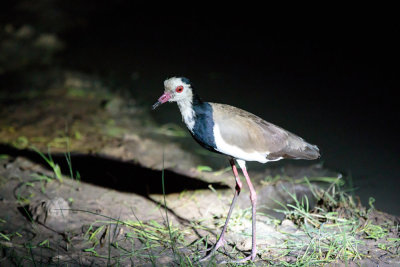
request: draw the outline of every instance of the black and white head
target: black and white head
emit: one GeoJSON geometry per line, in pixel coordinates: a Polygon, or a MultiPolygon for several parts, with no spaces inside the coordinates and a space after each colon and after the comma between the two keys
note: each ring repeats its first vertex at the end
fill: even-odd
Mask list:
{"type": "Polygon", "coordinates": [[[152,107],[153,110],[157,108],[160,105],[167,102],[178,102],[187,101],[191,102],[192,100],[193,95],[192,86],[189,79],[182,77],[173,77],[164,81],[164,93],[152,107]]]}

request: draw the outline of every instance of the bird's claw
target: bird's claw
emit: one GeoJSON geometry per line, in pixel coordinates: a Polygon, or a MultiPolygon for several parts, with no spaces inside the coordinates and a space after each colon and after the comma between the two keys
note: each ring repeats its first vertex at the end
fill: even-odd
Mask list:
{"type": "Polygon", "coordinates": [[[216,244],[210,248],[203,251],[204,252],[208,252],[209,250],[209,253],[202,258],[197,261],[200,262],[201,262],[209,259],[218,249],[226,244],[226,242],[223,236],[221,236],[218,240],[216,244]]]}
{"type": "Polygon", "coordinates": [[[224,261],[218,262],[218,264],[222,264],[235,263],[244,263],[248,261],[254,261],[256,256],[255,250],[254,252],[252,251],[251,255],[250,255],[243,259],[228,261],[224,261]]]}

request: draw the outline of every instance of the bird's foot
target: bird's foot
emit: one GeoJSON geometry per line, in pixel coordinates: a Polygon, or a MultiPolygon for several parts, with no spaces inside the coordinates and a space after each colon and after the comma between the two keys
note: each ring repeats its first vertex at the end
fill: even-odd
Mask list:
{"type": "Polygon", "coordinates": [[[216,244],[210,248],[205,250],[204,252],[209,252],[204,257],[198,260],[198,262],[201,262],[210,259],[213,255],[218,249],[226,244],[226,242],[223,235],[218,240],[216,244]]]}
{"type": "Polygon", "coordinates": [[[234,260],[224,261],[218,262],[218,264],[222,264],[235,263],[244,263],[248,261],[254,261],[256,257],[256,249],[252,249],[251,255],[250,255],[243,259],[234,260]]]}

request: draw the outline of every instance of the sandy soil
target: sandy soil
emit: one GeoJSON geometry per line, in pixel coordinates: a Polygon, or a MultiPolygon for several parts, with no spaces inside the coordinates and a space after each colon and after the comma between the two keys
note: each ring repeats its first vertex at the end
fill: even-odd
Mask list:
{"type": "MultiPolygon", "coordinates": [[[[234,183],[227,161],[203,151],[178,125],[155,125],[147,111],[131,100],[114,94],[97,78],[74,72],[57,70],[35,73],[34,89],[11,95],[3,95],[0,122],[0,224],[1,265],[30,265],[35,264],[81,266],[92,265],[162,265],[166,264],[179,265],[193,263],[209,243],[213,243],[224,221],[232,195],[234,183]],[[45,161],[38,151],[51,158],[53,167],[45,161]],[[162,183],[163,167],[165,182],[165,210],[162,183]],[[57,165],[63,174],[57,176],[57,165]]],[[[259,256],[255,264],[298,264],[301,256],[307,255],[307,245],[316,238],[307,236],[307,226],[273,210],[280,207],[276,202],[295,203],[288,193],[294,193],[300,198],[307,194],[313,207],[312,193],[308,184],[295,182],[304,177],[338,177],[337,173],[325,169],[319,164],[294,164],[290,162],[250,173],[257,187],[260,214],[257,219],[259,256]],[[295,240],[297,251],[289,244],[295,240]]],[[[400,264],[399,247],[398,218],[372,209],[359,223],[365,226],[367,222],[384,227],[384,233],[375,239],[361,231],[355,235],[358,254],[348,259],[349,264],[386,265],[400,264]]],[[[247,188],[241,195],[226,237],[228,243],[211,263],[246,255],[250,249],[251,219],[247,188]]],[[[340,265],[346,262],[337,250],[338,260],[326,260],[340,265]]]]}
{"type": "MultiPolygon", "coordinates": [[[[141,106],[138,100],[120,91],[115,91],[106,80],[74,70],[51,67],[53,54],[63,46],[55,36],[38,33],[31,27],[14,28],[10,25],[2,28],[0,48],[7,52],[0,57],[1,85],[8,89],[0,92],[0,266],[60,265],[64,266],[145,265],[200,265],[195,262],[216,239],[228,210],[234,186],[234,181],[226,158],[207,152],[195,143],[184,129],[174,124],[158,125],[151,118],[148,107],[141,106]]],[[[321,178],[336,179],[340,174],[326,169],[319,163],[305,163],[289,161],[249,171],[257,190],[259,202],[257,221],[258,256],[255,265],[314,265],[330,263],[334,265],[392,266],[400,264],[399,249],[399,218],[374,210],[372,201],[370,207],[361,207],[355,195],[345,200],[321,198],[317,201],[314,197],[316,188],[332,189],[331,183],[321,183],[321,178]],[[287,210],[285,214],[276,210],[291,204],[299,208],[295,200],[304,201],[306,195],[310,208],[302,216],[287,210]],[[303,177],[315,180],[310,186],[303,177]]],[[[250,251],[251,219],[247,188],[241,194],[226,236],[227,244],[211,261],[211,265],[246,255],[250,251]]]]}

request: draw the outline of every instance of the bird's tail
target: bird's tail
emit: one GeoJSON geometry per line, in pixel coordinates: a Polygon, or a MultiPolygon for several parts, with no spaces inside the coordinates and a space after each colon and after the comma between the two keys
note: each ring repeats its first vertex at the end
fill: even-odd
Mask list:
{"type": "Polygon", "coordinates": [[[302,159],[312,160],[320,158],[320,154],[319,149],[316,145],[312,145],[308,143],[307,143],[304,150],[302,152],[302,159]]]}
{"type": "Polygon", "coordinates": [[[286,151],[286,158],[298,159],[313,160],[318,159],[320,156],[319,148],[315,145],[310,144],[301,139],[302,141],[301,145],[298,147],[293,148],[295,149],[290,149],[286,151]]]}

